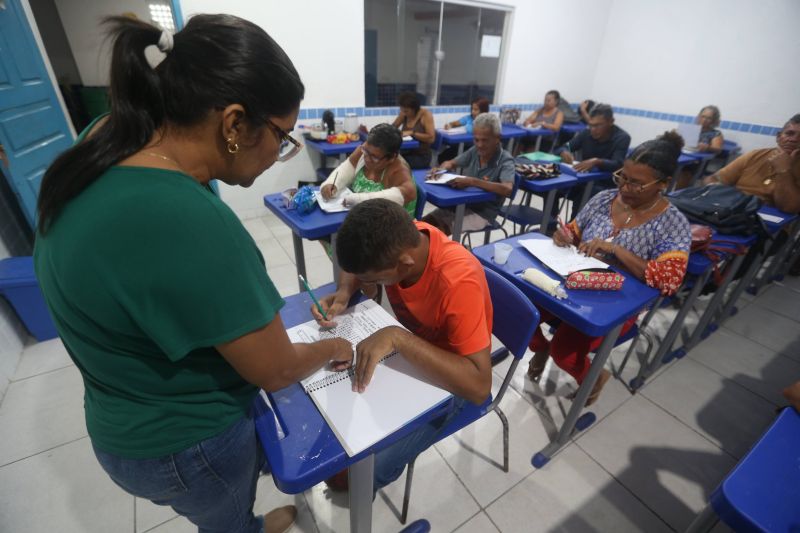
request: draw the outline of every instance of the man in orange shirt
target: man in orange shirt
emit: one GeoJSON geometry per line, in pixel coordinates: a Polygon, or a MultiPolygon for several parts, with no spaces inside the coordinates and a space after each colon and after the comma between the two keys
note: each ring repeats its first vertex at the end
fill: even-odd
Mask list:
{"type": "Polygon", "coordinates": [[[337,292],[322,299],[321,304],[330,320],[326,321],[313,306],[312,312],[321,325],[334,326],[332,318],[345,309],[352,295],[362,286],[376,284],[384,285],[396,317],[409,331],[396,327],[384,328],[363,341],[356,347],[357,357],[354,379],[354,391],[362,392],[369,386],[376,364],[389,352],[398,351],[412,364],[421,369],[430,380],[456,396],[457,407],[449,415],[426,425],[376,455],[374,487],[376,491],[399,477],[407,463],[438,440],[439,433],[467,400],[478,405],[487,399],[491,390],[491,357],[492,304],[483,268],[472,254],[431,225],[412,220],[401,206],[389,201],[376,199],[367,201],[352,208],[337,234],[337,254],[342,271],[337,292]]]}
{"type": "Polygon", "coordinates": [[[800,213],[800,114],[796,114],[784,126],[777,136],[777,147],[770,149],[759,149],[751,151],[730,163],[709,178],[708,183],[720,182],[724,184],[733,185],[745,193],[757,196],[767,203],[785,212],[795,214],[800,213]]]}

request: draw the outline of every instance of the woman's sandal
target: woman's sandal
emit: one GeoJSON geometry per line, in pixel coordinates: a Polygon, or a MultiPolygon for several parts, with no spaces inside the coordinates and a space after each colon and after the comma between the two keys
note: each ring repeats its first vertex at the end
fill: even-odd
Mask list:
{"type": "Polygon", "coordinates": [[[549,352],[545,351],[535,352],[533,357],[529,363],[527,374],[530,379],[535,382],[538,382],[542,375],[549,358],[549,352]]]}
{"type": "MultiPolygon", "coordinates": [[[[607,370],[603,368],[585,404],[587,407],[596,402],[599,397],[602,390],[607,382],[611,378],[611,373],[607,370]]],[[[576,390],[567,395],[567,399],[571,401],[575,399],[578,391],[576,390]]]]}

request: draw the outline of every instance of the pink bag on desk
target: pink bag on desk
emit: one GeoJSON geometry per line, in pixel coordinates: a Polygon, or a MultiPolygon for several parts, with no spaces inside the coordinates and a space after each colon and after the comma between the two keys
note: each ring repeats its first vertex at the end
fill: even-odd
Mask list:
{"type": "Polygon", "coordinates": [[[600,290],[611,291],[616,291],[621,289],[625,280],[624,276],[616,272],[605,270],[585,270],[571,273],[567,278],[565,282],[566,287],[570,289],[600,290]]]}

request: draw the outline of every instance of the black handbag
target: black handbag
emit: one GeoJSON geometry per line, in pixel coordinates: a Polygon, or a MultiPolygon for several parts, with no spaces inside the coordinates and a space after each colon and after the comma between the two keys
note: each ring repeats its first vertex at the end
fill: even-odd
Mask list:
{"type": "Polygon", "coordinates": [[[708,185],[684,189],[674,192],[669,195],[670,202],[692,221],[712,226],[720,234],[751,235],[755,234],[766,235],[766,228],[758,214],[758,210],[762,207],[762,202],[758,197],[744,193],[732,186],[726,185],[708,185]]]}

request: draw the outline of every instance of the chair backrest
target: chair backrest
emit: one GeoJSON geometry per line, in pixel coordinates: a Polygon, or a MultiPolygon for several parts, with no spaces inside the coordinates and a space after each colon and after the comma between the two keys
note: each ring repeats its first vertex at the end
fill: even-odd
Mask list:
{"type": "Polygon", "coordinates": [[[519,289],[501,275],[490,269],[484,268],[493,306],[493,334],[511,353],[517,359],[521,359],[526,351],[540,320],[539,312],[527,296],[519,289]]]}
{"type": "Polygon", "coordinates": [[[427,193],[423,187],[422,187],[415,181],[416,190],[417,192],[415,212],[415,218],[418,220],[422,220],[424,209],[427,199],[427,193]]]}

